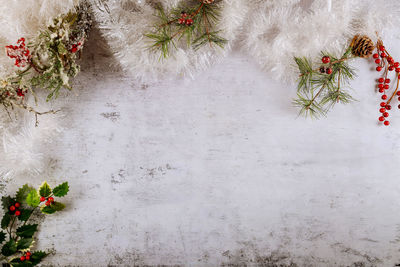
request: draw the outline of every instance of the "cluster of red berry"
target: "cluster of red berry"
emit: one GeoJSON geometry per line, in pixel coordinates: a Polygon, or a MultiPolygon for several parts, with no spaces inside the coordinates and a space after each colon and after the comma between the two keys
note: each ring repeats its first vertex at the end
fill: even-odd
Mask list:
{"type": "Polygon", "coordinates": [[[82,44],[83,43],[79,42],[76,44],[72,44],[70,51],[70,52],[75,53],[81,48],[82,44]]]}
{"type": "Polygon", "coordinates": [[[27,252],[23,255],[20,257],[21,262],[22,261],[26,261],[25,260],[29,261],[31,256],[31,252],[27,251],[29,252],[27,252]]]}
{"type": "Polygon", "coordinates": [[[40,202],[42,202],[46,201],[45,204],[47,206],[51,205],[54,201],[54,198],[52,197],[50,197],[46,199],[46,198],[42,196],[41,198],[40,196],[40,202]]]}
{"type": "Polygon", "coordinates": [[[20,216],[21,214],[21,212],[17,209],[20,207],[20,203],[16,202],[15,204],[9,207],[10,212],[13,213],[14,213],[15,216],[20,216]]]}
{"type": "MultiPolygon", "coordinates": [[[[377,53],[373,54],[373,58],[375,59],[375,63],[377,64],[376,71],[380,72],[384,70],[382,77],[378,79],[378,91],[382,94],[381,99],[387,102],[381,102],[379,110],[381,114],[378,121],[383,122],[384,125],[388,126],[391,124],[387,119],[389,116],[388,110],[389,112],[392,108],[390,104],[393,98],[397,95],[400,102],[400,91],[398,91],[399,86],[400,70],[400,63],[395,61],[389,54],[383,45],[381,41],[379,41],[377,47],[377,53]],[[395,80],[397,80],[397,84],[396,88],[393,92],[389,99],[387,93],[390,87],[391,79],[387,77],[390,71],[395,71],[395,80]]],[[[399,110],[400,109],[400,105],[398,105],[399,110]]]]}
{"type": "Polygon", "coordinates": [[[184,24],[188,26],[191,26],[193,24],[193,20],[186,12],[182,11],[181,14],[181,18],[178,19],[178,23],[180,24],[184,24]]]}
{"type": "Polygon", "coordinates": [[[18,67],[24,67],[30,63],[31,59],[30,51],[26,47],[25,42],[25,38],[20,38],[18,41],[16,46],[11,45],[7,46],[6,45],[7,56],[15,59],[15,65],[18,67]]]}
{"type": "MultiPolygon", "coordinates": [[[[319,70],[320,70],[321,73],[325,73],[329,75],[332,74],[332,68],[330,66],[326,67],[327,66],[321,66],[319,70]]],[[[329,64],[331,61],[330,57],[328,56],[323,56],[321,60],[323,64],[329,64]]]]}

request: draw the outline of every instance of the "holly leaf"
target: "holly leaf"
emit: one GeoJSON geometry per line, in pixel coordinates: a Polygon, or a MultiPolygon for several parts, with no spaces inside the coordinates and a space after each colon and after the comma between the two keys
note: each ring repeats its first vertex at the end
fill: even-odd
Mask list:
{"type": "Polygon", "coordinates": [[[29,224],[22,226],[18,228],[17,227],[16,234],[17,236],[25,238],[31,238],[37,230],[38,224],[29,224]]]}
{"type": "Polygon", "coordinates": [[[26,202],[29,206],[33,207],[37,207],[40,203],[40,199],[38,194],[36,190],[34,189],[28,193],[28,194],[26,198],[26,202]]]}
{"type": "Polygon", "coordinates": [[[11,261],[11,266],[14,267],[30,267],[34,266],[31,261],[28,261],[26,260],[22,262],[20,259],[21,258],[16,258],[11,261]]]}
{"type": "Polygon", "coordinates": [[[31,210],[25,209],[20,209],[18,210],[22,213],[17,217],[20,221],[27,221],[29,218],[31,214],[31,210]]]}
{"type": "Polygon", "coordinates": [[[47,214],[52,214],[58,211],[64,210],[65,206],[63,203],[58,202],[54,202],[49,206],[45,206],[41,207],[41,209],[42,213],[47,214]]]}
{"type": "Polygon", "coordinates": [[[6,243],[3,247],[1,251],[3,255],[7,257],[13,255],[17,250],[17,246],[16,242],[12,239],[6,243]]]}
{"type": "Polygon", "coordinates": [[[33,238],[24,238],[20,239],[17,243],[17,250],[23,250],[27,249],[31,246],[33,242],[33,238]]]}
{"type": "Polygon", "coordinates": [[[4,242],[6,237],[6,234],[2,231],[0,231],[0,244],[4,242]]]}
{"type": "Polygon", "coordinates": [[[1,227],[2,229],[6,229],[8,226],[11,220],[11,216],[8,212],[6,213],[5,213],[1,221],[1,227]]]}
{"type": "Polygon", "coordinates": [[[35,189],[27,184],[26,184],[19,188],[19,189],[16,194],[16,201],[22,204],[22,203],[26,203],[26,199],[30,191],[34,190],[35,189]]]}
{"type": "Polygon", "coordinates": [[[46,181],[44,181],[40,187],[39,190],[39,195],[43,197],[47,197],[46,198],[50,196],[52,192],[52,191],[50,187],[46,181]]]}
{"type": "Polygon", "coordinates": [[[3,196],[1,200],[3,209],[7,212],[8,212],[9,207],[13,205],[15,203],[15,199],[14,199],[9,196],[3,196]]]}
{"type": "Polygon", "coordinates": [[[31,261],[33,265],[34,266],[40,263],[42,259],[46,257],[48,254],[42,251],[36,251],[31,254],[31,261]]]}
{"type": "Polygon", "coordinates": [[[69,191],[69,187],[68,182],[65,182],[61,184],[54,188],[53,191],[54,196],[58,197],[62,197],[66,195],[67,195],[68,191],[69,191]]]}

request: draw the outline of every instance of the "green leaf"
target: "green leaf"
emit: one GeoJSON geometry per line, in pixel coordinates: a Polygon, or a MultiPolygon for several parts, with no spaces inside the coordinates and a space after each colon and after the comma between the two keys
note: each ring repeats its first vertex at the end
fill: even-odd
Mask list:
{"type": "Polygon", "coordinates": [[[34,188],[30,186],[27,184],[25,184],[17,191],[16,196],[16,201],[22,204],[22,203],[26,203],[26,199],[28,195],[34,188]]]}
{"type": "Polygon", "coordinates": [[[65,206],[63,203],[58,202],[54,202],[49,206],[43,206],[41,209],[42,213],[47,214],[52,214],[58,211],[64,210],[65,206]]]}
{"type": "Polygon", "coordinates": [[[17,245],[15,241],[14,240],[10,240],[4,245],[1,251],[3,255],[7,257],[13,255],[17,250],[17,245]]]}
{"type": "Polygon", "coordinates": [[[6,229],[8,226],[11,220],[11,216],[8,212],[6,213],[5,213],[1,221],[1,227],[2,229],[6,229]]]}
{"type": "Polygon", "coordinates": [[[27,238],[31,238],[37,230],[38,224],[34,224],[30,225],[29,224],[22,226],[17,229],[16,231],[16,235],[20,237],[27,238]]]}
{"type": "Polygon", "coordinates": [[[40,203],[40,199],[38,194],[36,190],[34,189],[30,191],[27,196],[26,201],[27,204],[32,207],[37,207],[40,203]]]}
{"type": "Polygon", "coordinates": [[[42,251],[36,251],[31,254],[31,263],[32,261],[33,265],[35,265],[39,264],[43,258],[45,258],[48,254],[42,251]]]}
{"type": "Polygon", "coordinates": [[[44,181],[40,187],[39,190],[39,195],[43,197],[49,197],[51,195],[52,191],[50,187],[46,181],[44,181]]]}
{"type": "Polygon", "coordinates": [[[57,47],[59,54],[64,55],[65,55],[69,52],[68,51],[62,42],[60,42],[57,47]]]}
{"type": "Polygon", "coordinates": [[[13,205],[15,203],[15,199],[14,199],[9,196],[3,196],[1,200],[2,202],[2,206],[5,211],[8,212],[9,207],[13,205]]]}
{"type": "Polygon", "coordinates": [[[17,250],[23,250],[27,249],[31,246],[33,242],[33,238],[24,238],[20,239],[17,243],[17,250]]]}
{"type": "Polygon", "coordinates": [[[6,234],[2,231],[0,231],[0,244],[4,242],[6,237],[6,234]]]}
{"type": "Polygon", "coordinates": [[[53,191],[54,196],[58,197],[62,197],[66,195],[67,195],[68,191],[69,191],[69,187],[68,182],[65,182],[61,184],[54,188],[53,191]]]}
{"type": "Polygon", "coordinates": [[[26,260],[22,262],[20,259],[21,258],[16,258],[12,260],[10,264],[11,264],[12,267],[30,267],[34,266],[31,261],[26,261],[26,260]]]}
{"type": "Polygon", "coordinates": [[[23,221],[27,221],[29,218],[31,214],[31,210],[25,209],[19,209],[20,213],[21,212],[20,216],[16,217],[19,219],[17,220],[23,221]]]}

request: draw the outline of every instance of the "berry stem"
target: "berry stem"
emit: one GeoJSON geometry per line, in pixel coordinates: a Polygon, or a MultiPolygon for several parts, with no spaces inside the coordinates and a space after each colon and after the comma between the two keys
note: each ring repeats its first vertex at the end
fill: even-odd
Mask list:
{"type": "Polygon", "coordinates": [[[395,91],[394,91],[389,99],[386,104],[388,105],[397,93],[399,87],[400,81],[398,77],[398,75],[396,75],[397,77],[397,85],[395,91]]]}

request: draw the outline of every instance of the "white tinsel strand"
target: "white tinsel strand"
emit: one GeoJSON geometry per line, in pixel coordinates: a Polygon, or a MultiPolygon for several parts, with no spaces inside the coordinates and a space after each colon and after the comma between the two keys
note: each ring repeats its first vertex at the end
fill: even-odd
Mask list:
{"type": "Polygon", "coordinates": [[[332,53],[342,53],[354,35],[360,33],[369,35],[372,39],[376,41],[376,32],[383,34],[386,27],[399,21],[398,20],[399,5],[398,1],[368,0],[350,0],[334,1],[320,0],[301,1],[297,0],[276,0],[270,1],[250,0],[252,8],[245,23],[248,30],[244,31],[243,42],[244,51],[249,52],[264,69],[272,72],[274,78],[293,81],[298,77],[297,69],[293,60],[294,56],[305,56],[314,59],[323,51],[328,51],[332,53]]]}
{"type": "MultiPolygon", "coordinates": [[[[223,50],[216,47],[205,46],[196,51],[190,48],[183,48],[173,49],[172,54],[168,59],[160,59],[160,53],[152,51],[148,48],[152,42],[143,35],[149,32],[156,21],[154,5],[151,1],[123,0],[125,1],[113,0],[93,0],[95,19],[99,25],[101,31],[110,46],[111,50],[125,70],[137,78],[144,80],[151,80],[161,78],[172,78],[178,75],[187,75],[191,76],[195,71],[205,69],[212,63],[217,61],[225,56],[230,49],[232,42],[238,34],[248,6],[245,1],[231,0],[222,0],[221,20],[217,28],[222,30],[222,36],[229,41],[223,50]]],[[[160,2],[167,8],[176,6],[181,1],[177,0],[164,0],[160,2]]]]}

